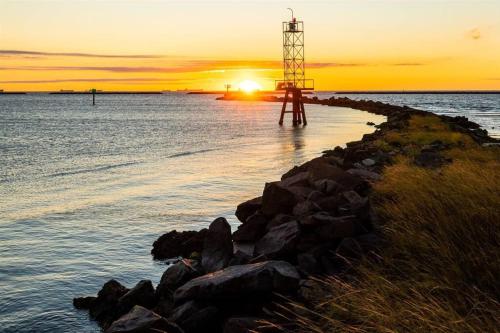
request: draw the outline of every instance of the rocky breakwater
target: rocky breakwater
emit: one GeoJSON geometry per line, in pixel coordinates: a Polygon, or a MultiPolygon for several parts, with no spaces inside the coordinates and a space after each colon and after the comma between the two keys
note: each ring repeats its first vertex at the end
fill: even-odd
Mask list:
{"type": "MultiPolygon", "coordinates": [[[[106,333],[125,332],[167,332],[172,333],[221,332],[228,333],[251,332],[275,332],[280,325],[289,325],[272,316],[276,303],[282,296],[307,305],[314,286],[308,278],[313,275],[330,275],[345,274],[362,256],[372,256],[383,243],[377,231],[377,220],[371,209],[370,196],[371,184],[383,180],[381,174],[383,168],[406,148],[395,145],[389,151],[381,149],[377,142],[386,132],[404,128],[412,115],[425,115],[429,113],[404,107],[390,106],[378,102],[356,101],[334,98],[321,101],[312,98],[306,102],[340,106],[347,106],[387,116],[387,122],[380,125],[374,133],[365,135],[360,141],[347,143],[346,148],[337,147],[302,165],[294,167],[282,176],[280,180],[265,184],[262,195],[238,205],[235,214],[241,223],[233,233],[225,218],[216,218],[206,230],[181,232],[171,231],[160,237],[153,245],[152,254],[155,259],[182,258],[166,269],[156,289],[149,280],[142,280],[130,290],[113,279],[106,283],[95,297],[74,298],[75,307],[88,310],[91,317],[98,321],[106,333]]],[[[436,142],[415,155],[415,162],[425,167],[434,167],[447,161],[438,154],[444,148],[442,143],[436,142]]],[[[476,125],[461,117],[444,119],[457,130],[466,131],[479,142],[492,140],[479,132],[476,125]]]]}

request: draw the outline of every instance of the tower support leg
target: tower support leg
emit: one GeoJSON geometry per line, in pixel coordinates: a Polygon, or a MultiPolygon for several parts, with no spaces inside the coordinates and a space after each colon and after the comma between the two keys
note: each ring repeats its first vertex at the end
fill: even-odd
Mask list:
{"type": "Polygon", "coordinates": [[[289,91],[287,88],[286,90],[282,107],[279,123],[280,126],[283,125],[284,115],[286,111],[286,108],[288,100],[289,91]]]}
{"type": "Polygon", "coordinates": [[[297,126],[299,123],[300,103],[300,90],[296,89],[293,89],[292,95],[293,105],[293,126],[297,126]]]}
{"type": "Polygon", "coordinates": [[[303,121],[303,125],[305,126],[307,125],[307,121],[305,113],[305,109],[303,101],[301,99],[300,104],[302,117],[303,121]]]}

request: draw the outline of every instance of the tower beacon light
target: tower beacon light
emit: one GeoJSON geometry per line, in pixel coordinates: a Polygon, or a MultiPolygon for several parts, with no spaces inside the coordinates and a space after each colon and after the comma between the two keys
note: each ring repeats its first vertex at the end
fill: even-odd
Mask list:
{"type": "Polygon", "coordinates": [[[293,127],[302,124],[305,126],[307,123],[304,106],[302,99],[302,91],[307,90],[314,90],[314,80],[306,79],[305,74],[304,47],[304,25],[303,21],[298,21],[295,17],[292,9],[288,8],[291,12],[292,16],[290,21],[286,22],[282,22],[283,40],[283,69],[284,71],[283,80],[277,80],[275,83],[275,89],[279,91],[285,91],[284,99],[279,122],[279,125],[283,125],[284,113],[293,113],[293,127]],[[287,112],[287,103],[291,97],[292,110],[287,112]]]}

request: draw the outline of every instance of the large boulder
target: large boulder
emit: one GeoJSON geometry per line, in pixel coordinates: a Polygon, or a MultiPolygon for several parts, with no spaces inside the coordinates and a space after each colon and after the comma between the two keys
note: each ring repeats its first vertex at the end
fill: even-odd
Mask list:
{"type": "Polygon", "coordinates": [[[164,273],[161,278],[160,282],[157,287],[156,293],[157,299],[169,299],[177,288],[185,283],[190,280],[201,275],[202,275],[202,269],[197,261],[186,259],[184,259],[169,267],[164,273]]]}
{"type": "Polygon", "coordinates": [[[262,207],[261,209],[264,214],[268,216],[274,216],[280,213],[285,213],[283,214],[291,213],[293,208],[299,200],[294,193],[288,188],[282,186],[281,182],[272,182],[270,183],[266,183],[263,194],[262,199],[262,207]]]}
{"type": "Polygon", "coordinates": [[[267,261],[258,263],[236,266],[231,266],[222,270],[193,279],[177,289],[174,295],[174,299],[178,302],[190,300],[233,299],[237,300],[246,297],[257,297],[276,292],[286,293],[295,291],[298,287],[299,277],[297,270],[288,262],[280,261],[267,261]]]}
{"type": "Polygon", "coordinates": [[[97,297],[92,303],[89,310],[90,316],[100,323],[102,327],[107,327],[111,322],[119,316],[119,312],[117,304],[119,299],[129,291],[128,289],[115,280],[111,280],[106,282],[98,293],[97,297]]]}
{"type": "Polygon", "coordinates": [[[174,322],[180,326],[186,333],[193,333],[212,332],[216,331],[220,321],[218,308],[214,306],[205,304],[204,302],[196,301],[189,301],[174,309],[172,314],[169,318],[169,320],[174,322]]]}
{"type": "MultiPolygon", "coordinates": [[[[321,180],[328,180],[332,181],[336,183],[335,188],[339,187],[345,190],[349,190],[356,189],[363,186],[363,180],[347,172],[340,168],[327,163],[314,163],[309,169],[309,175],[311,183],[321,187],[321,180]]],[[[333,183],[330,183],[331,185],[333,187],[333,183]]]]}
{"type": "Polygon", "coordinates": [[[168,259],[178,257],[190,257],[193,252],[201,252],[207,229],[203,229],[199,231],[188,231],[178,232],[175,230],[167,233],[158,238],[153,244],[153,249],[150,251],[155,259],[168,259]]]}
{"type": "Polygon", "coordinates": [[[277,258],[284,257],[294,252],[300,232],[299,225],[295,220],[287,223],[277,226],[269,230],[256,244],[255,252],[259,255],[264,255],[269,258],[277,258]]]}
{"type": "Polygon", "coordinates": [[[146,308],[152,308],[155,304],[156,301],[155,296],[155,291],[151,281],[149,280],[141,280],[136,286],[131,289],[125,294],[119,298],[118,303],[118,308],[121,313],[125,313],[129,311],[134,305],[138,305],[142,306],[146,308]]]}
{"type": "Polygon", "coordinates": [[[259,197],[252,199],[242,203],[238,205],[235,214],[238,219],[242,222],[245,222],[248,218],[260,209],[262,204],[262,197],[259,197]]]}
{"type": "Polygon", "coordinates": [[[261,213],[258,212],[248,217],[245,223],[240,225],[237,230],[233,234],[233,240],[237,242],[251,242],[255,241],[261,237],[265,233],[265,229],[268,222],[267,218],[261,213]]]}
{"type": "Polygon", "coordinates": [[[167,320],[155,313],[141,306],[135,306],[130,312],[124,315],[112,323],[108,329],[106,329],[105,333],[144,333],[157,332],[180,333],[184,332],[176,325],[167,321],[167,320]]]}
{"type": "Polygon", "coordinates": [[[219,217],[211,223],[205,237],[202,253],[202,266],[206,272],[212,272],[217,271],[227,266],[233,254],[233,247],[231,235],[231,227],[225,218],[219,217]]]}

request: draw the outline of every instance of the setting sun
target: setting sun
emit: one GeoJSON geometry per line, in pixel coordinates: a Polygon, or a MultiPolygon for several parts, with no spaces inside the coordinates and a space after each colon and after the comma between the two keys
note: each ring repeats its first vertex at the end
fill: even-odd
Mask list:
{"type": "Polygon", "coordinates": [[[238,84],[239,89],[240,89],[245,92],[249,93],[253,92],[257,90],[261,90],[263,88],[259,84],[253,81],[249,80],[245,80],[238,84]]]}

